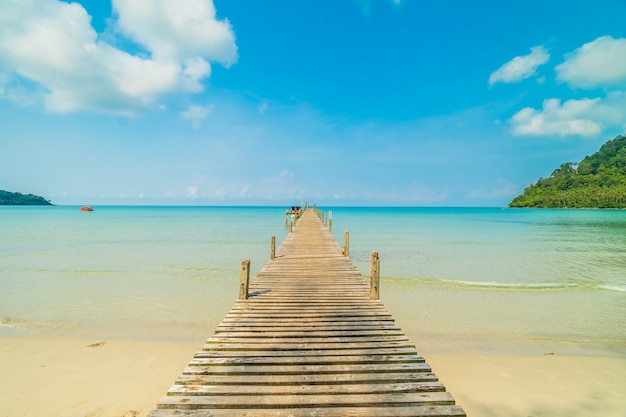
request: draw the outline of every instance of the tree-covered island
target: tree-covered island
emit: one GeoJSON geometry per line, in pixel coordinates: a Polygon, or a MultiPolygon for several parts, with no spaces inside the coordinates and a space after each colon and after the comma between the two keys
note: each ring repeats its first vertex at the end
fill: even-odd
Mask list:
{"type": "Polygon", "coordinates": [[[527,187],[524,192],[509,203],[509,207],[554,208],[626,208],[626,136],[619,136],[607,142],[596,153],[586,157],[579,163],[570,162],[564,163],[547,178],[541,178],[535,183],[527,187]]]}
{"type": "Polygon", "coordinates": [[[52,205],[52,203],[41,196],[37,196],[32,194],[23,194],[15,192],[0,190],[0,205],[52,205]]]}

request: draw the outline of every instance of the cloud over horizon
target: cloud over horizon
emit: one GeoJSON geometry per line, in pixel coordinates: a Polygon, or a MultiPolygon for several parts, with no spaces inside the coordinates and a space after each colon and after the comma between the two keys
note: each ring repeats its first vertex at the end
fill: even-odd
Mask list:
{"type": "Polygon", "coordinates": [[[531,53],[523,56],[518,56],[503,65],[491,74],[488,81],[490,86],[499,82],[504,83],[515,83],[531,77],[535,75],[538,67],[548,62],[550,58],[549,52],[542,46],[536,46],[531,49],[531,53]]]}
{"type": "Polygon", "coordinates": [[[67,113],[86,110],[129,115],[156,104],[160,97],[168,94],[195,93],[203,90],[202,81],[211,75],[210,62],[218,62],[228,66],[237,61],[237,49],[233,32],[227,20],[220,21],[216,19],[214,6],[211,0],[174,0],[140,1],[116,0],[113,5],[117,13],[115,25],[120,35],[125,36],[145,47],[152,55],[135,54],[119,49],[102,39],[91,24],[91,17],[80,4],[62,2],[58,0],[23,0],[3,2],[0,7],[0,98],[9,99],[21,105],[41,103],[46,110],[53,113],[67,113]]]}
{"type": "Polygon", "coordinates": [[[626,88],[626,38],[615,39],[610,36],[602,36],[586,44],[566,55],[566,61],[555,67],[557,74],[557,79],[574,87],[586,89],[598,87],[619,87],[626,88]]]}
{"type": "Polygon", "coordinates": [[[603,87],[607,96],[567,100],[562,103],[560,98],[544,98],[542,109],[524,108],[515,113],[510,120],[513,134],[533,136],[579,136],[585,138],[596,137],[608,129],[626,130],[626,39],[615,39],[609,36],[602,36],[565,55],[565,61],[555,67],[556,80],[574,89],[588,90],[603,87]]]}

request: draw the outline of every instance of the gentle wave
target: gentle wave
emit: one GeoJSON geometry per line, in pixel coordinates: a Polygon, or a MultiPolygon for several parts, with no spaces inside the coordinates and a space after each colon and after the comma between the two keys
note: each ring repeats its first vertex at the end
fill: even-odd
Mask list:
{"type": "Polygon", "coordinates": [[[626,285],[599,285],[598,287],[605,290],[612,291],[622,292],[626,292],[626,285]]]}
{"type": "Polygon", "coordinates": [[[626,292],[626,285],[610,285],[582,283],[559,283],[555,282],[549,283],[509,283],[485,281],[474,281],[452,280],[432,278],[411,279],[403,278],[391,278],[391,280],[402,282],[410,281],[415,283],[436,286],[441,286],[450,289],[458,288],[459,289],[472,289],[525,291],[558,290],[571,290],[578,289],[626,292]]]}
{"type": "Polygon", "coordinates": [[[30,330],[43,328],[44,327],[50,327],[52,323],[41,322],[35,321],[19,320],[13,319],[9,317],[0,317],[0,328],[19,329],[30,329],[30,330]]]}

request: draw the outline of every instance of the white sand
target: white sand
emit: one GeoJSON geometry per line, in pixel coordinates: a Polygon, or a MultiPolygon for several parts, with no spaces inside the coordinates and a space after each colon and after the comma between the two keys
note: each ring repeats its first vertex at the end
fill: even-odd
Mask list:
{"type": "Polygon", "coordinates": [[[470,417],[626,417],[626,359],[610,357],[571,356],[565,357],[546,355],[537,356],[507,355],[427,355],[426,359],[447,389],[455,397],[457,404],[462,406],[470,417]]]}
{"type": "Polygon", "coordinates": [[[203,342],[195,343],[142,342],[107,340],[103,346],[93,347],[87,346],[102,341],[43,337],[0,338],[0,417],[119,417],[144,416],[155,407],[156,403],[166,392],[197,350],[202,348],[203,342]]]}
{"type": "MultiPolygon", "coordinates": [[[[38,336],[0,337],[0,417],[118,417],[145,416],[166,392],[197,350],[202,349],[203,341],[192,343],[144,342],[107,339],[104,345],[96,347],[87,346],[102,341],[38,336]]],[[[470,417],[574,417],[578,416],[607,417],[626,417],[626,358],[595,356],[524,355],[442,354],[422,352],[440,379],[470,417]]]]}

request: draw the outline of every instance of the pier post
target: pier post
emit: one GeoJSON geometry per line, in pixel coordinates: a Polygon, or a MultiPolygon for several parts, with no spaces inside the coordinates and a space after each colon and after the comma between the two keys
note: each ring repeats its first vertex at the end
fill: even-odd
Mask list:
{"type": "Polygon", "coordinates": [[[270,257],[270,259],[274,259],[275,257],[275,240],[276,240],[275,236],[272,236],[271,239],[270,257]]]}
{"type": "Polygon", "coordinates": [[[380,261],[378,252],[373,251],[370,255],[370,299],[375,300],[379,300],[379,291],[380,269],[380,261]]]}
{"type": "Polygon", "coordinates": [[[250,260],[242,260],[241,266],[240,281],[239,295],[239,299],[242,300],[248,299],[249,282],[250,274],[250,260]]]}
{"type": "Polygon", "coordinates": [[[344,232],[344,244],[343,253],[345,257],[349,256],[349,231],[347,230],[345,231],[344,232]]]}

